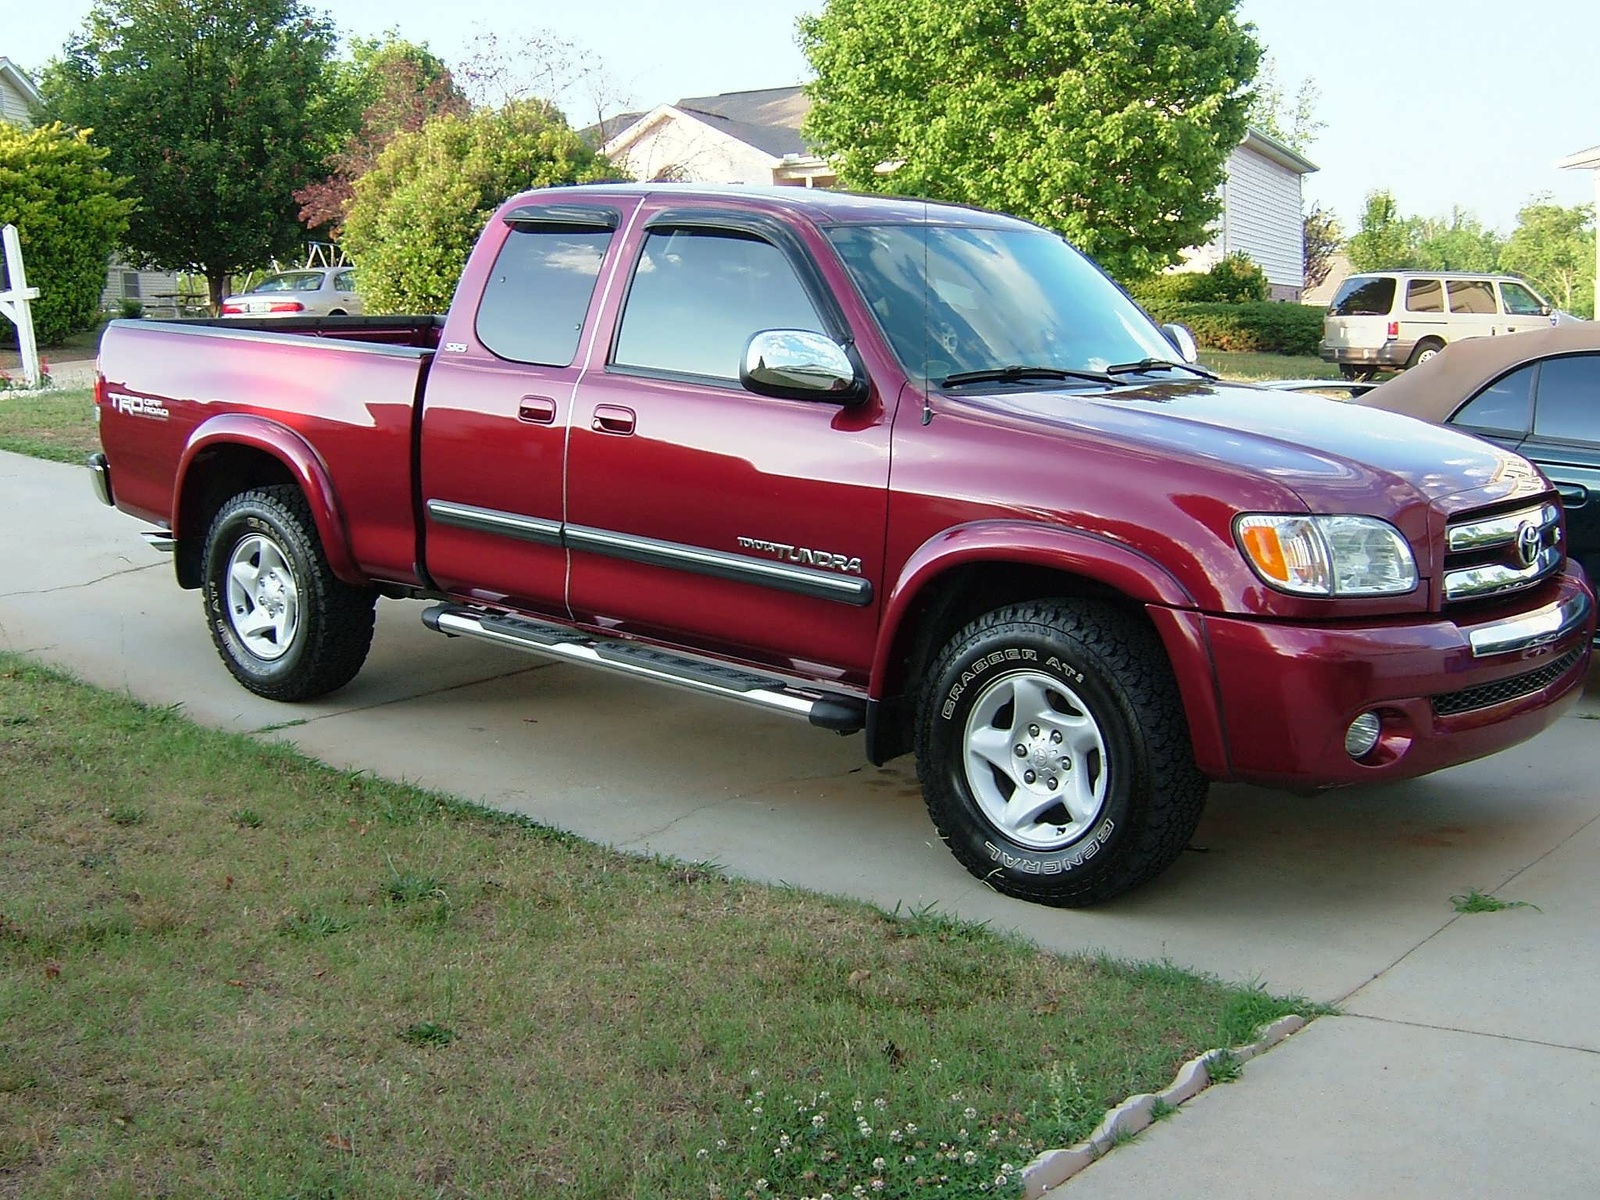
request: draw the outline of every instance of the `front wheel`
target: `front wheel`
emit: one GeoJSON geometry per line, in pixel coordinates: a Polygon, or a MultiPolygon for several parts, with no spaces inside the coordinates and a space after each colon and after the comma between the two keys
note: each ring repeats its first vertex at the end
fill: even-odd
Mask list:
{"type": "Polygon", "coordinates": [[[211,524],[202,564],[204,606],[213,641],[230,673],[251,692],[278,701],[306,700],[326,694],[350,682],[363,664],[372,640],[376,594],[372,589],[351,586],[336,578],[328,563],[304,495],[293,485],[274,485],[244,492],[223,503],[211,524]]]}
{"type": "Polygon", "coordinates": [[[918,716],[917,757],[930,816],[955,856],[974,874],[1005,894],[1062,907],[1102,902],[1143,883],[1168,867],[1188,843],[1203,810],[1208,783],[1196,768],[1175,681],[1161,645],[1149,626],[1107,605],[1063,599],[1009,606],[980,617],[949,642],[927,679],[918,716]]]}

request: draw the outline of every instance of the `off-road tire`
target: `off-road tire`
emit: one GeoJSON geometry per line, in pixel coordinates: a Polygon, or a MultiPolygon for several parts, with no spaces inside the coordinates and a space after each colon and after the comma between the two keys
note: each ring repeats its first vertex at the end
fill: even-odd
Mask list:
{"type": "Polygon", "coordinates": [[[310,508],[298,486],[276,484],[239,493],[221,505],[212,522],[202,558],[202,594],[207,623],[220,656],[232,675],[251,692],[277,701],[302,701],[325,695],[345,685],[358,673],[371,647],[376,591],[347,584],[335,577],[325,556],[310,508]],[[288,577],[270,580],[280,594],[291,594],[296,606],[293,627],[280,645],[258,640],[265,653],[252,651],[245,632],[252,600],[230,591],[230,572],[237,559],[248,572],[252,551],[268,553],[288,577]],[[230,609],[230,594],[240,601],[230,609]]]}
{"type": "MultiPolygon", "coordinates": [[[[1000,608],[975,620],[949,641],[926,676],[917,716],[916,757],[928,810],[941,837],[967,869],[1001,893],[1063,908],[1096,904],[1139,886],[1167,868],[1188,844],[1203,811],[1208,782],[1195,765],[1188,729],[1169,662],[1153,628],[1102,602],[1055,598],[1000,608]],[[1024,702],[1000,708],[992,725],[982,714],[1010,689],[1019,697],[1042,692],[1052,705],[1076,704],[1049,712],[1039,723],[1048,726],[1064,710],[1068,744],[1087,735],[1099,748],[1080,764],[1077,779],[1098,779],[1103,796],[1080,830],[1052,824],[1067,808],[1050,809],[1019,834],[986,815],[981,789],[992,809],[1007,783],[1005,769],[991,768],[992,782],[975,774],[968,724],[975,721],[980,738],[1014,721],[1024,702]]],[[[1053,731],[1030,741],[1028,728],[1015,729],[1017,769],[1046,760],[1053,731]]],[[[1022,782],[1012,778],[1013,796],[1022,782]]]]}

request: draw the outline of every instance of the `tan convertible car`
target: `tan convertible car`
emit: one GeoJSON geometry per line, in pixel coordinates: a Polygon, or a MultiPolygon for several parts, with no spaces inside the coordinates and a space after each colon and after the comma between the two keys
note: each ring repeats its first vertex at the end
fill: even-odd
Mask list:
{"type": "Polygon", "coordinates": [[[1530,332],[1453,342],[1428,361],[1356,398],[1353,403],[1411,415],[1439,424],[1450,424],[1524,455],[1540,467],[1558,488],[1566,511],[1569,556],[1580,561],[1592,582],[1600,582],[1600,322],[1576,322],[1530,332]]]}

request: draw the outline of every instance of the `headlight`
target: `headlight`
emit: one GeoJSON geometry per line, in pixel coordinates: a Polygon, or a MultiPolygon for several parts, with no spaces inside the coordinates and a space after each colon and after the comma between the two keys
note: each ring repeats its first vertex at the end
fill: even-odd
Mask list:
{"type": "Polygon", "coordinates": [[[1259,576],[1272,587],[1296,594],[1326,596],[1368,596],[1404,594],[1414,589],[1418,582],[1415,561],[1408,543],[1392,525],[1373,517],[1248,514],[1235,518],[1234,531],[1239,548],[1259,576]]]}

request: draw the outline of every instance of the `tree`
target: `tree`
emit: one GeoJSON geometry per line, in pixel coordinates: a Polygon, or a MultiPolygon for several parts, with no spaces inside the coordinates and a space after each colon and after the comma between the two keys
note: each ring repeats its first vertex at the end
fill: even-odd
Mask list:
{"type": "Polygon", "coordinates": [[[1357,271],[1408,269],[1418,265],[1417,245],[1420,239],[1419,222],[1414,218],[1403,218],[1393,197],[1389,192],[1379,190],[1368,194],[1358,232],[1349,239],[1347,251],[1352,267],[1357,271]]]}
{"type": "Polygon", "coordinates": [[[1336,216],[1315,204],[1303,215],[1303,267],[1305,283],[1309,289],[1322,285],[1331,270],[1333,257],[1344,245],[1343,232],[1336,216]]]}
{"type": "MultiPolygon", "coordinates": [[[[36,336],[46,346],[97,323],[110,255],[127,226],[132,202],[118,196],[125,182],[103,167],[108,152],[91,144],[86,134],[52,124],[26,132],[0,121],[0,225],[16,225],[29,283],[41,292],[31,306],[36,336]]],[[[14,326],[0,320],[0,330],[14,336],[14,326]]]]}
{"type": "Polygon", "coordinates": [[[1416,260],[1419,267],[1430,270],[1490,273],[1498,269],[1502,240],[1494,231],[1484,228],[1473,215],[1455,207],[1448,221],[1436,219],[1422,219],[1417,226],[1416,260]]]}
{"type": "Polygon", "coordinates": [[[362,291],[368,313],[444,311],[471,249],[496,207],[512,194],[529,188],[616,178],[608,162],[587,145],[549,102],[529,100],[461,117],[449,114],[432,118],[417,132],[396,135],[372,170],[357,180],[344,231],[344,244],[361,271],[362,291]]]}
{"type": "Polygon", "coordinates": [[[1596,259],[1593,205],[1566,207],[1555,204],[1547,194],[1535,198],[1518,213],[1518,224],[1505,245],[1499,261],[1502,269],[1522,275],[1559,308],[1580,315],[1594,315],[1596,259]]]}
{"type": "Polygon", "coordinates": [[[1327,125],[1316,117],[1316,106],[1320,98],[1320,90],[1312,78],[1307,77],[1299,84],[1292,102],[1287,99],[1277,73],[1276,61],[1269,55],[1264,55],[1257,77],[1249,115],[1249,124],[1299,153],[1304,153],[1327,125]]]}
{"type": "Polygon", "coordinates": [[[354,182],[374,166],[381,152],[398,133],[418,131],[429,117],[446,112],[465,117],[471,106],[446,65],[425,46],[404,41],[391,32],[385,38],[358,40],[351,45],[351,61],[336,65],[343,76],[339,90],[347,96],[347,107],[356,114],[348,141],[330,158],[331,175],[296,192],[301,221],[310,229],[323,228],[336,237],[354,193],[354,182]]]}
{"type": "Polygon", "coordinates": [[[898,193],[1000,209],[1060,231],[1119,278],[1139,278],[1176,261],[1181,249],[1207,242],[1227,158],[1242,139],[1260,48],[1236,15],[1237,0],[939,0],[828,0],[820,14],[799,20],[801,45],[818,77],[808,88],[813,104],[804,126],[807,139],[836,166],[841,184],[859,190],[898,193]]]}
{"type": "Polygon", "coordinates": [[[41,84],[47,115],[95,132],[96,140],[109,149],[108,167],[129,179],[139,207],[131,215],[125,247],[141,263],[164,269],[195,269],[205,275],[215,308],[232,274],[299,251],[303,237],[293,193],[319,175],[341,132],[341,116],[327,66],[334,45],[331,26],[294,0],[97,0],[81,31],[68,42],[64,56],[47,66],[41,84]]]}

